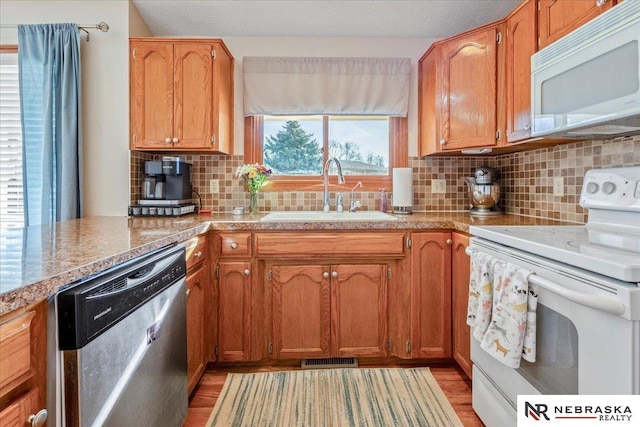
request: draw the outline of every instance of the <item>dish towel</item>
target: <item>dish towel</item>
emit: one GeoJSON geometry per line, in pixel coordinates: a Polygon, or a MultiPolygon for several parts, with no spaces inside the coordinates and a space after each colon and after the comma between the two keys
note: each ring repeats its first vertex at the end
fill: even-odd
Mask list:
{"type": "Polygon", "coordinates": [[[491,322],[493,291],[493,269],[496,259],[488,254],[477,251],[472,251],[471,256],[469,294],[467,316],[467,323],[472,329],[472,334],[477,340],[481,341],[491,322]]]}
{"type": "Polygon", "coordinates": [[[531,272],[513,264],[503,261],[498,261],[494,264],[493,295],[493,307],[490,325],[481,340],[481,348],[499,361],[512,368],[519,368],[521,357],[530,362],[535,362],[536,342],[536,312],[538,291],[537,286],[528,284],[528,278],[531,272]]]}

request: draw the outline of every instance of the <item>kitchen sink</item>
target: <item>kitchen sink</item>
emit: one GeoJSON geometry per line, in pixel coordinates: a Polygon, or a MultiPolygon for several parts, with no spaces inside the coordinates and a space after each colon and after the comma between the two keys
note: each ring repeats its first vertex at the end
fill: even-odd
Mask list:
{"type": "Polygon", "coordinates": [[[397,217],[378,211],[336,212],[331,212],[327,213],[318,211],[279,211],[275,212],[271,212],[260,220],[264,222],[329,222],[352,221],[394,221],[399,219],[397,217]]]}

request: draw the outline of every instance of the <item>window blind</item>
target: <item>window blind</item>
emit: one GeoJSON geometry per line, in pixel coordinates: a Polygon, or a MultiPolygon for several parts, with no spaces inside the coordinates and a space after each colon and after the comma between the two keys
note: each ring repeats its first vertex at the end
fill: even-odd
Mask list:
{"type": "Polygon", "coordinates": [[[22,139],[18,74],[18,53],[0,53],[0,228],[15,227],[23,226],[24,221],[23,210],[22,139]]]}
{"type": "Polygon", "coordinates": [[[258,115],[376,115],[398,117],[406,117],[408,111],[410,76],[410,58],[364,58],[296,57],[243,57],[244,86],[244,116],[258,115]]]}

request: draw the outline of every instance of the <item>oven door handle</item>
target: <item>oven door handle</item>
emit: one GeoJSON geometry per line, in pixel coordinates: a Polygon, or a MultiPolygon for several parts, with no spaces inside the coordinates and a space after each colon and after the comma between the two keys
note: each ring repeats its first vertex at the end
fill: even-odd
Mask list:
{"type": "Polygon", "coordinates": [[[534,274],[531,274],[528,279],[530,284],[536,285],[552,292],[578,304],[601,311],[616,315],[622,315],[625,311],[625,305],[619,301],[609,297],[592,295],[575,291],[568,289],[534,274]]]}

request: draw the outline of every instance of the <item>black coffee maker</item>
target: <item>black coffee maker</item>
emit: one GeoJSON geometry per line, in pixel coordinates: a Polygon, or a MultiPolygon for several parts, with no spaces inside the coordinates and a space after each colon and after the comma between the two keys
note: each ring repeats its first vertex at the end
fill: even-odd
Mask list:
{"type": "Polygon", "coordinates": [[[164,156],[161,161],[144,161],[144,168],[145,177],[142,182],[142,197],[138,201],[138,205],[130,206],[129,213],[134,216],[175,216],[195,212],[195,205],[192,198],[191,165],[179,157],[164,156]]]}

